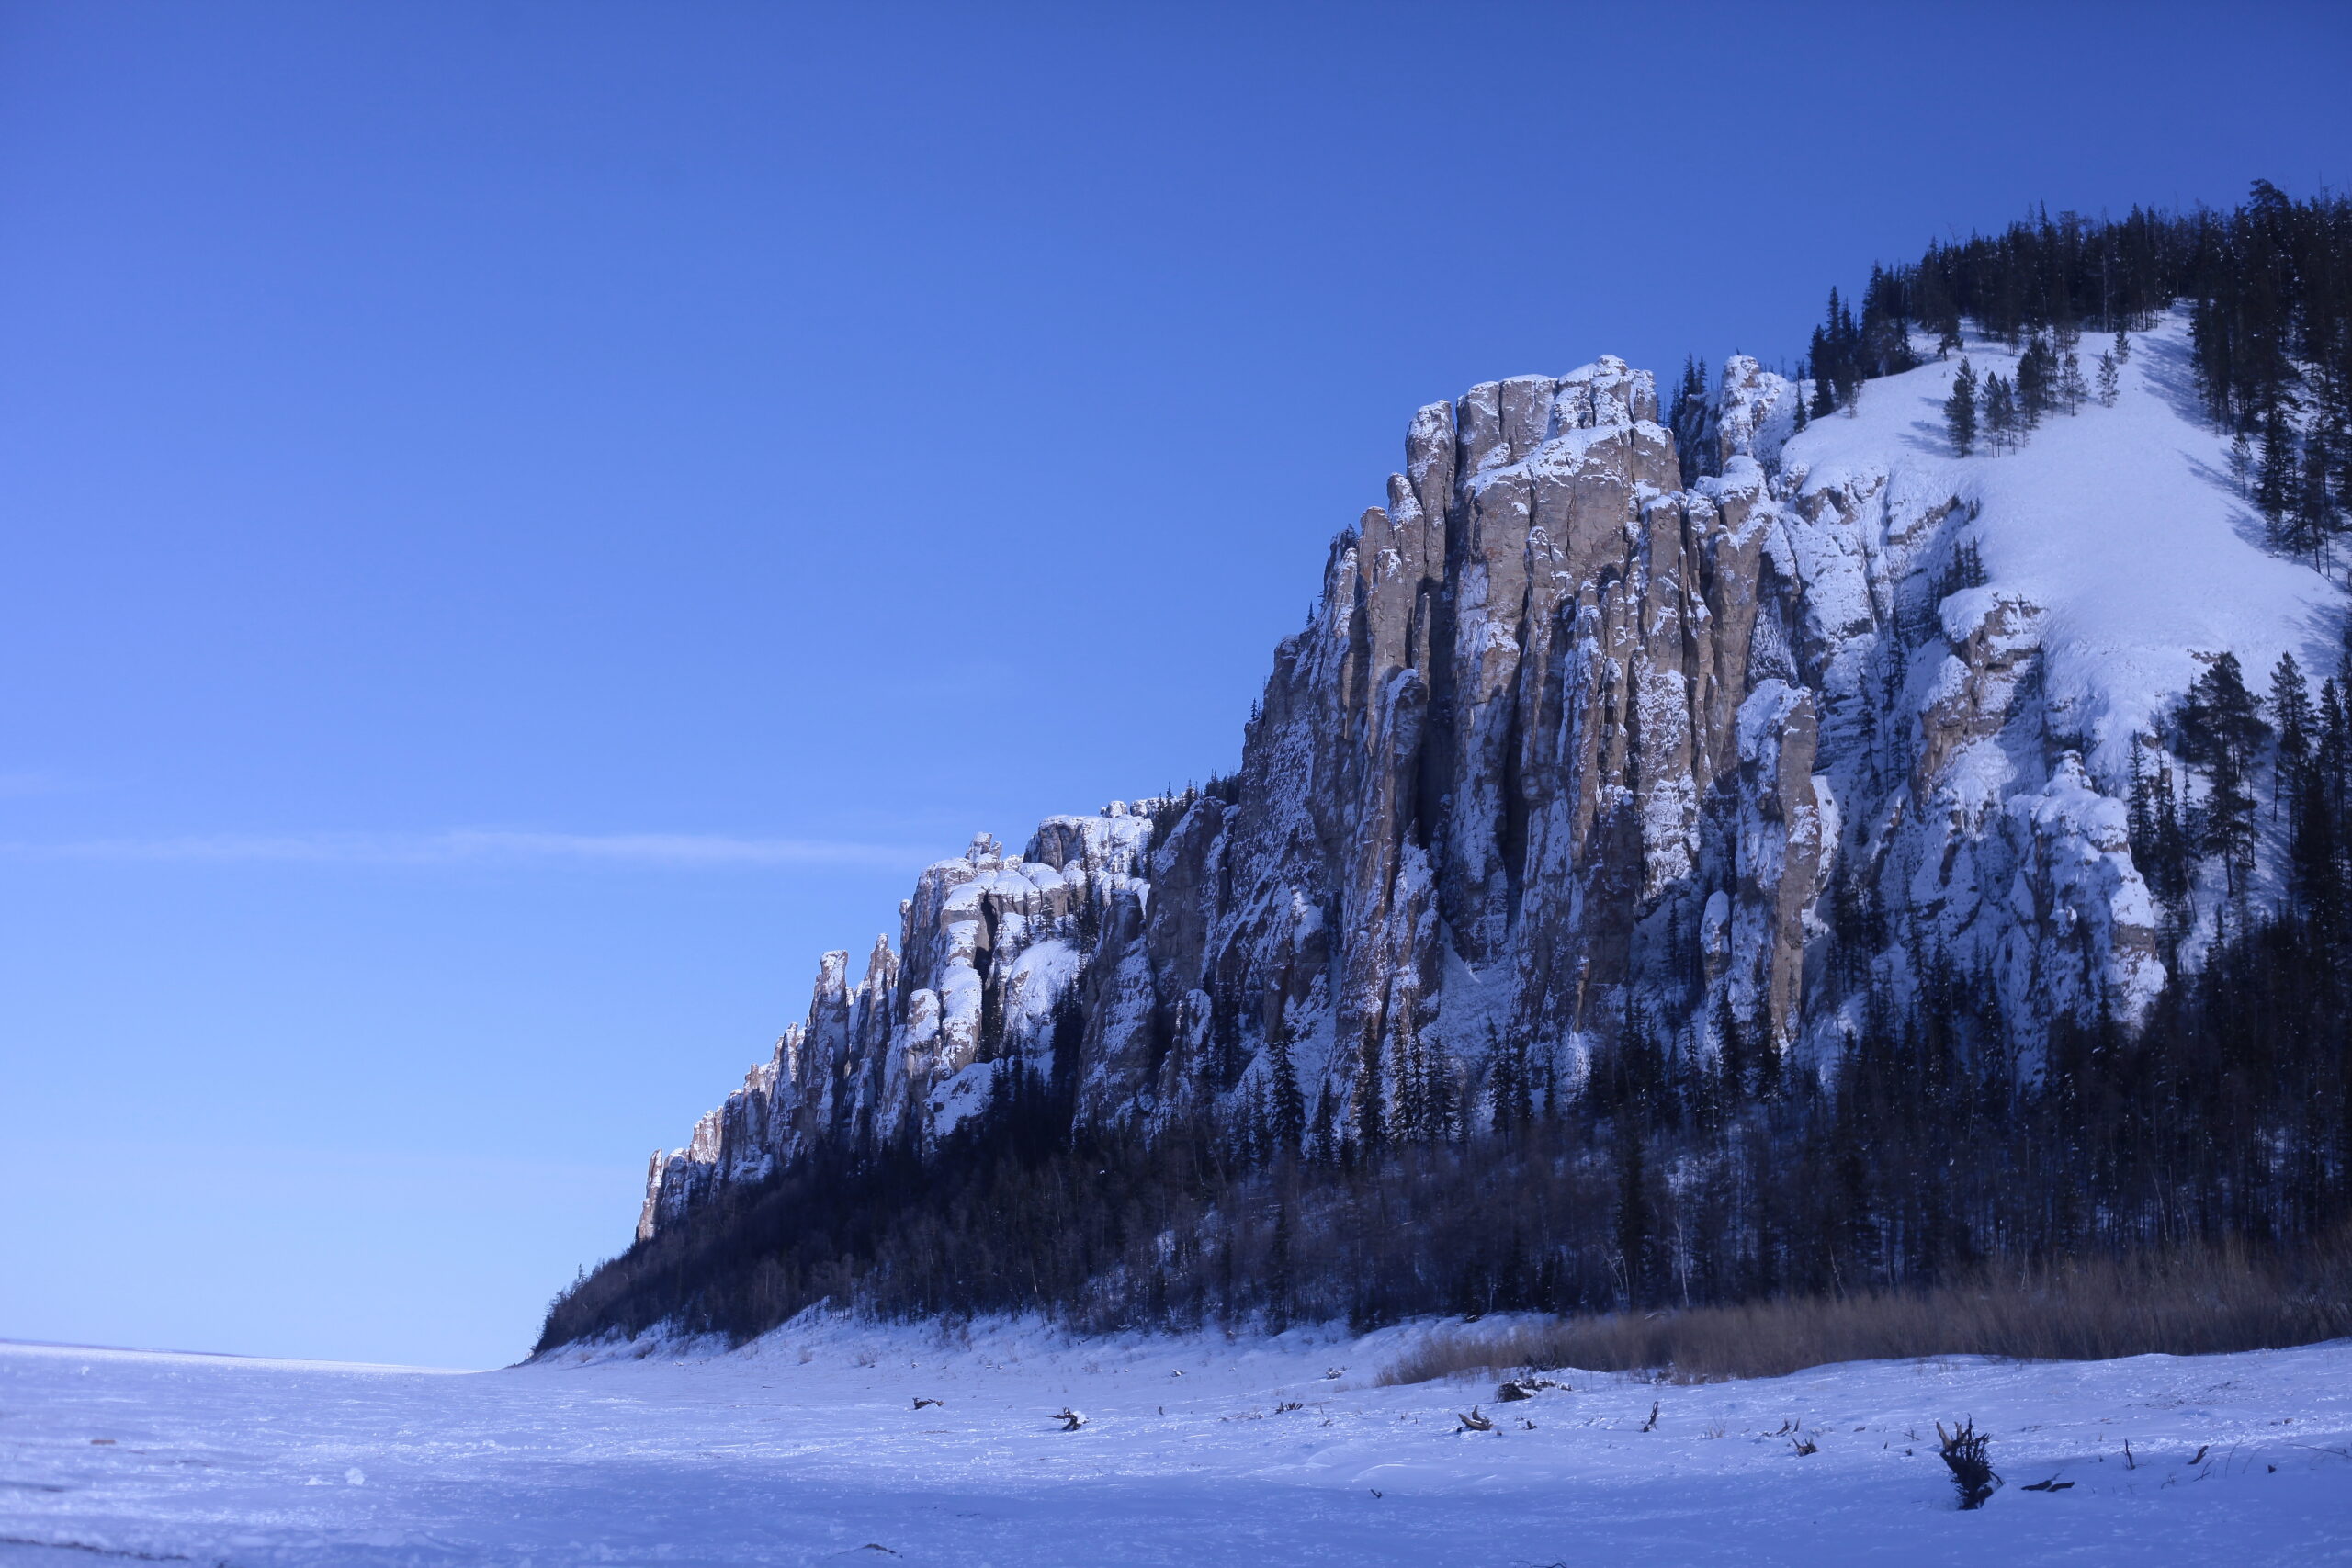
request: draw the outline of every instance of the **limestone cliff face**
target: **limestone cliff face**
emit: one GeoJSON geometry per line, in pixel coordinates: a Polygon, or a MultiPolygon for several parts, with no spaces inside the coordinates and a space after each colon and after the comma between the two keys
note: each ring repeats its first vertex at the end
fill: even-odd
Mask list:
{"type": "Polygon", "coordinates": [[[2035,606],[1961,571],[1971,506],[1892,463],[1816,482],[1792,460],[1798,389],[1744,357],[1729,362],[1715,398],[1676,433],[1661,426],[1652,377],[1609,357],[1568,375],[1491,382],[1415,414],[1386,500],[1333,542],[1314,620],[1280,648],[1237,775],[1206,794],[1047,820],[1019,855],[987,839],[928,869],[854,984],[846,953],[823,958],[808,1014],[678,1152],[655,1156],[639,1235],[816,1146],[939,1139],[982,1106],[1011,1064],[1075,1072],[1080,1116],[1099,1122],[1222,1113],[1238,1128],[1289,1115],[1329,1140],[1444,1138],[1486,1124],[1504,1104],[1572,1090],[1597,1043],[1639,1027],[1685,1062],[1705,1058],[1733,1027],[1804,1062],[1825,1060],[1871,974],[1898,988],[1930,949],[1994,987],[2021,1019],[2103,1001],[2129,1017],[2161,986],[2149,901],[2125,846],[2122,809],[2052,732],[2039,698],[2035,606]],[[1902,912],[1840,929],[1831,908],[1902,912]]]}

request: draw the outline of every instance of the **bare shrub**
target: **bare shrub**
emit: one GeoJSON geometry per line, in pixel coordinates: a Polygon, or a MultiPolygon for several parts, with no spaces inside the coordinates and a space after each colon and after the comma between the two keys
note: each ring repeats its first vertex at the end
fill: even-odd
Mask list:
{"type": "Polygon", "coordinates": [[[2352,1247],[2342,1241],[2286,1264],[2225,1247],[2075,1261],[2052,1267],[1992,1268],[1971,1281],[1921,1290],[1819,1298],[1790,1298],[1644,1315],[1625,1314],[1533,1321],[1435,1335],[1381,1373],[1385,1385],[1464,1374],[1506,1375],[1529,1367],[1665,1372],[1681,1382],[1783,1375],[1807,1367],[1849,1360],[1968,1354],[2022,1359],[2099,1359],[2150,1353],[2201,1354],[2281,1348],[2352,1334],[2352,1247]]]}

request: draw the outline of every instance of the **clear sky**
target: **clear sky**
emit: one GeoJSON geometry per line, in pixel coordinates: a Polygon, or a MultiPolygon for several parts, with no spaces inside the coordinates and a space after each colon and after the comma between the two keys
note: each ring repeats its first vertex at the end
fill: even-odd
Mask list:
{"type": "Polygon", "coordinates": [[[0,1337],[480,1366],[521,1355],[552,1292],[629,1237],[648,1152],[677,1142],[804,1008],[818,953],[891,930],[914,871],[986,829],[1017,843],[1037,818],[1229,768],[1273,642],[1302,620],[1330,534],[1379,498],[1412,409],[1480,380],[1620,354],[1668,374],[1689,350],[1794,358],[1827,290],[1939,235],[2051,209],[2233,200],[2259,175],[2302,194],[2352,172],[2352,26],[2343,6],[1197,6],[1036,8],[558,4],[33,5],[0,3],[0,1337]]]}

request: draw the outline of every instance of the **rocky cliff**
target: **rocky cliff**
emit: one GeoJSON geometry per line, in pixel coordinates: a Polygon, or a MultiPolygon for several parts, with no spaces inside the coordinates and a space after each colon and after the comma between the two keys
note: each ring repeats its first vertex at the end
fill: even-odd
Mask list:
{"type": "Polygon", "coordinates": [[[1489,382],[1414,415],[1385,501],[1334,540],[1312,621],[1280,647],[1237,774],[1200,792],[1048,819],[1017,854],[988,837],[922,873],[893,944],[878,939],[858,980],[844,952],[823,957],[808,1015],[679,1151],[654,1156],[639,1236],[819,1145],[938,1140],[989,1100],[996,1077],[1018,1065],[1075,1071],[1079,1116],[1092,1122],[1219,1116],[1334,1144],[1455,1137],[1574,1089],[1600,1043],[1640,1030],[1674,1063],[1702,1063],[1731,1040],[1819,1067],[1875,987],[1900,993],[1932,958],[1993,993],[2021,1032],[2067,1010],[2136,1017],[2165,984],[2154,908],[2126,839],[2126,756],[2194,666],[2201,629],[2154,590],[2120,632],[2093,580],[2044,569],[2054,529],[2079,557],[2126,528],[2210,552],[2179,570],[2245,577],[2248,663],[2307,636],[2335,591],[2238,538],[2217,488],[2183,468],[2220,456],[2167,392],[2180,334],[2177,322],[2148,337],[2120,408],[2086,410],[2076,431],[2002,458],[1952,459],[1932,424],[1950,364],[1871,383],[1860,412],[1800,427],[1797,387],[1744,357],[1728,362],[1705,404],[1666,429],[1651,376],[1608,357],[1571,373],[1489,382]],[[2128,477],[2154,464],[2160,502],[2134,502],[2128,477]]]}

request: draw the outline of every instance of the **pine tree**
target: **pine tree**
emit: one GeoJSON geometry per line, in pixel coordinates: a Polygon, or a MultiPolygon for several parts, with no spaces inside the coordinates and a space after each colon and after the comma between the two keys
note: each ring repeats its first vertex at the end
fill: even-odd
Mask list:
{"type": "Polygon", "coordinates": [[[1694,354],[1686,355],[1686,364],[1676,399],[1676,406],[1678,410],[1690,403],[1703,400],[1706,392],[1706,373],[1694,354]]]}
{"type": "Polygon", "coordinates": [[[2327,458],[2324,442],[2316,435],[2306,438],[2288,517],[2287,546],[2297,554],[2309,553],[2319,566],[2323,552],[2337,529],[2335,509],[2329,491],[2327,458]]]}
{"type": "Polygon", "coordinates": [[[2088,393],[2076,354],[2070,350],[2064,356],[2061,362],[2055,389],[2057,400],[2068,416],[2075,414],[2088,393]]]}
{"type": "Polygon", "coordinates": [[[1781,1047],[1770,1030],[1769,1016],[1761,1024],[1753,1020],[1742,1027],[1757,1032],[1744,1038],[1747,1055],[1750,1064],[1756,1100],[1770,1101],[1779,1099],[1784,1087],[1781,1047]]]}
{"type": "Polygon", "coordinates": [[[1808,361],[1814,381],[1812,414],[1815,418],[1825,417],[1838,408],[1840,376],[1838,326],[1842,308],[1838,290],[1833,287],[1830,292],[1826,326],[1815,328],[1808,344],[1808,361]]]}
{"type": "Polygon", "coordinates": [[[2233,652],[2224,651],[2215,656],[2192,683],[2181,705],[2178,719],[2182,755],[2194,763],[2210,764],[2222,753],[2234,754],[2242,764],[2250,760],[2254,750],[2271,732],[2261,716],[2261,705],[2245,684],[2242,666],[2233,652]]]}
{"type": "Polygon", "coordinates": [[[2119,327],[2115,334],[2113,351],[2114,358],[2119,365],[2129,362],[2132,351],[2129,336],[2123,329],[2119,327]]]}
{"type": "Polygon", "coordinates": [[[2273,403],[2267,412],[2263,424],[2261,457],[2256,479],[2254,500],[2276,542],[2286,543],[2286,525],[2297,471],[2297,457],[2294,435],[2282,403],[2273,403]]]}
{"type": "Polygon", "coordinates": [[[2340,637],[2337,664],[2334,679],[2348,713],[2352,715],[2352,615],[2347,615],[2341,624],[2339,634],[2340,637]]]}
{"type": "Polygon", "coordinates": [[[1988,447],[1996,454],[2006,447],[2014,447],[2018,443],[2018,412],[2010,383],[1998,372],[1987,376],[1984,384],[1980,412],[1983,430],[1988,447]]]}
{"type": "Polygon", "coordinates": [[[2098,399],[2103,407],[2113,408],[2120,397],[2120,378],[2115,358],[2112,354],[2103,352],[2099,360],[2096,377],[2098,399]]]}
{"type": "Polygon", "coordinates": [[[2168,762],[2160,758],[2150,761],[2143,740],[2136,736],[2132,741],[2131,794],[2127,807],[2127,833],[2134,862],[2154,897],[2169,909],[2176,907],[2187,892],[2187,849],[2168,762]]]}
{"type": "Polygon", "coordinates": [[[1864,295],[1860,330],[1856,342],[1856,379],[1899,374],[1916,367],[1920,363],[1913,346],[1909,299],[1896,274],[1874,264],[1864,295]]]}
{"type": "Polygon", "coordinates": [[[2243,891],[2255,841],[2255,802],[2249,784],[2255,751],[2270,730],[2260,716],[2260,705],[2246,687],[2235,654],[2220,653],[2191,685],[2180,711],[2177,724],[2183,756],[2208,768],[2209,791],[2199,818],[2199,848],[2222,861],[2227,886],[2233,897],[2243,891]]]}
{"type": "MultiPolygon", "coordinates": [[[[2346,907],[2341,818],[2320,790],[2306,788],[2294,796],[2288,859],[2288,879],[2293,906],[2311,922],[2324,952],[2334,952],[2344,939],[2346,907]]],[[[2340,704],[2335,705],[2334,719],[2339,729],[2345,720],[2340,704]]]]}
{"type": "Polygon", "coordinates": [[[1360,1048],[1354,1103],[1354,1135],[1356,1144],[1365,1151],[1376,1150],[1385,1144],[1386,1130],[1383,1054],[1378,1032],[1367,1028],[1360,1048]]]}
{"type": "Polygon", "coordinates": [[[1833,298],[1831,332],[1838,346],[1838,396],[1841,406],[1851,406],[1863,373],[1861,335],[1849,309],[1838,303],[1833,298]]]}
{"type": "MultiPolygon", "coordinates": [[[[1810,340],[1808,360],[1815,385],[1811,413],[1814,418],[1823,417],[1840,409],[1853,409],[1864,372],[1865,343],[1849,310],[1834,288],[1830,294],[1825,324],[1815,330],[1810,340]]],[[[1907,338],[1899,357],[1908,360],[1907,338]]],[[[1886,323],[1891,332],[1896,323],[1886,323]]]]}
{"type": "Polygon", "coordinates": [[[2228,457],[2233,486],[2241,497],[2251,499],[2251,480],[2253,470],[2253,457],[2247,434],[2242,427],[2234,432],[2228,457]]]}
{"type": "Polygon", "coordinates": [[[1963,355],[1953,380],[1951,389],[1943,406],[1948,433],[1957,456],[1966,457],[1972,454],[1977,435],[1976,379],[1969,360],[1963,355]]]}
{"type": "Polygon", "coordinates": [[[1964,348],[1960,317],[1957,310],[1947,302],[1939,321],[1938,355],[1939,359],[1952,353],[1962,352],[1964,348]]]}
{"type": "Polygon", "coordinates": [[[2015,385],[2018,428],[2029,433],[2036,428],[2050,407],[2054,379],[2053,356],[2046,340],[2040,333],[2033,334],[2018,362],[2015,385]]]}
{"type": "Polygon", "coordinates": [[[1488,1029],[1488,1056],[1492,1066],[1490,1089],[1493,1125],[1498,1132],[1508,1134],[1525,1130],[1533,1120],[1533,1088],[1525,1037],[1515,1031],[1509,1047],[1498,1044],[1491,1025],[1488,1029]]]}
{"type": "Polygon", "coordinates": [[[2154,809],[2153,793],[2144,765],[2144,746],[2142,737],[2135,735],[2132,740],[2129,767],[2131,783],[2127,807],[2127,839],[2132,847],[2135,862],[2144,869],[2154,853],[2154,809]]]}
{"type": "Polygon", "coordinates": [[[1744,1030],[1730,1007],[1727,993],[1718,995],[1713,1009],[1718,1070],[1728,1100],[1735,1105],[1744,1102],[1752,1092],[1751,1066],[1744,1030]]]}
{"type": "Polygon", "coordinates": [[[2326,801],[2329,808],[2341,817],[2346,808],[2345,783],[2352,769],[2352,733],[2339,682],[2332,676],[2323,681],[2313,722],[2314,735],[2310,784],[2313,792],[2326,801]]]}
{"type": "Polygon", "coordinates": [[[1617,1179],[1616,1247],[1628,1306],[1646,1306],[1650,1291],[1650,1258],[1653,1228],[1644,1155],[1644,1137],[1630,1111],[1621,1111],[1617,1119],[1615,1158],[1617,1179]]]}
{"type": "Polygon", "coordinates": [[[1670,406],[1668,426],[1676,441],[1685,482],[1690,482],[1705,470],[1700,450],[1706,409],[1706,373],[1694,354],[1689,355],[1670,406]]]}
{"type": "Polygon", "coordinates": [[[2209,771],[2209,791],[2202,808],[2199,849],[2222,860],[2227,890],[2233,897],[2245,891],[2245,874],[2250,870],[2256,834],[2256,803],[2242,761],[2235,751],[2225,750],[2217,754],[2209,771]]]}
{"type": "Polygon", "coordinates": [[[2335,680],[2324,680],[2312,724],[2310,757],[2295,802],[2294,829],[2290,848],[2290,881],[2296,902],[2312,921],[2325,951],[2336,952],[2345,939],[2347,918],[2352,918],[2352,897],[2347,897],[2345,853],[2345,801],[2341,783],[2352,762],[2352,736],[2335,680]]]}
{"type": "Polygon", "coordinates": [[[2273,781],[2273,811],[2278,807],[2282,795],[2290,799],[2300,792],[2309,761],[2314,716],[2307,685],[2298,662],[2290,651],[2283,652],[2273,671],[2269,705],[2278,740],[2278,760],[2273,781]]]}
{"type": "Polygon", "coordinates": [[[1317,1164],[1329,1164],[1339,1154],[1335,1111],[1328,1088],[1318,1091],[1307,1145],[1307,1157],[1317,1164]]]}
{"type": "Polygon", "coordinates": [[[2179,917],[2188,891],[2188,839],[2181,807],[2180,796],[2171,768],[2165,764],[2157,773],[2154,789],[2155,829],[2154,889],[2158,897],[2179,917]]]}

